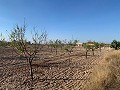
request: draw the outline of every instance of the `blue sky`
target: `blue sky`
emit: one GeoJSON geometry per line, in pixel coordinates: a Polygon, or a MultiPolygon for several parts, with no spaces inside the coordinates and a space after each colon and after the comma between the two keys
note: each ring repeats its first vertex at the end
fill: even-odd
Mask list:
{"type": "Polygon", "coordinates": [[[16,24],[23,25],[24,18],[26,19],[27,27],[28,27],[27,34],[28,38],[33,27],[37,27],[35,28],[40,32],[44,30],[46,30],[48,34],[48,38],[51,39],[70,39],[73,37],[74,39],[78,39],[82,42],[84,42],[88,40],[94,40],[100,42],[110,42],[114,39],[120,40],[120,0],[0,0],[0,32],[2,32],[5,36],[6,30],[10,31],[14,28],[16,24]]]}

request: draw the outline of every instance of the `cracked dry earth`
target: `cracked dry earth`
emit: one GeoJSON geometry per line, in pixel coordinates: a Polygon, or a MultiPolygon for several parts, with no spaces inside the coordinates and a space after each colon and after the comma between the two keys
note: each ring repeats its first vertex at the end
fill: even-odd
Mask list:
{"type": "MultiPolygon", "coordinates": [[[[68,54],[53,56],[51,55],[53,54],[46,54],[44,58],[44,60],[40,60],[40,58],[36,59],[33,63],[34,80],[33,82],[34,86],[34,90],[82,90],[82,89],[86,83],[87,79],[88,79],[92,69],[95,65],[97,65],[100,60],[102,60],[104,54],[109,52],[109,50],[107,49],[102,49],[102,52],[98,52],[100,51],[98,50],[95,51],[95,56],[92,56],[91,52],[88,54],[90,54],[87,59],[85,58],[84,54],[85,52],[81,50],[82,51],[72,53],[70,57],[70,63],[68,54]]],[[[30,82],[29,66],[24,58],[21,59],[17,57],[13,56],[10,55],[11,51],[5,48],[4,53],[5,54],[1,53],[0,67],[0,90],[29,90],[30,82]]],[[[39,52],[39,54],[38,57],[40,54],[39,52]]]]}

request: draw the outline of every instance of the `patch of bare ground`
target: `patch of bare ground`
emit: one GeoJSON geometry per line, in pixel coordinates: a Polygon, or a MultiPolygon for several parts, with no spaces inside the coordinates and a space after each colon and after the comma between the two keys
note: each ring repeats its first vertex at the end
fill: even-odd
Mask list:
{"type": "MultiPolygon", "coordinates": [[[[97,49],[95,52],[95,56],[92,56],[91,52],[90,52],[88,57],[86,60],[84,53],[85,55],[85,51],[84,50],[80,50],[76,52],[71,53],[71,54],[70,58],[69,56],[66,52],[66,54],[62,53],[58,55],[54,55],[53,53],[44,52],[44,55],[43,54],[40,58],[39,56],[43,53],[39,53],[38,55],[38,57],[33,63],[34,81],[34,90],[82,90],[82,89],[86,83],[87,79],[88,79],[91,72],[94,66],[96,66],[98,63],[103,57],[103,55],[110,51],[107,49],[103,49],[100,53],[97,49]]],[[[17,55],[12,56],[7,52],[5,53],[4,51],[5,54],[1,56],[0,61],[0,90],[29,90],[30,82],[29,66],[28,66],[27,62],[28,61],[23,58],[19,58],[15,56],[17,55]]]]}

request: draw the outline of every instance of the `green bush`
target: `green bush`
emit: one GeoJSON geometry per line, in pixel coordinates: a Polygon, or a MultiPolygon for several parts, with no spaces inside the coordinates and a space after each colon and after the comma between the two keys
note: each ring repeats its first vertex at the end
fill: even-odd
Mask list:
{"type": "Polygon", "coordinates": [[[111,48],[114,48],[116,50],[120,49],[120,41],[114,40],[113,40],[111,44],[111,48]]]}

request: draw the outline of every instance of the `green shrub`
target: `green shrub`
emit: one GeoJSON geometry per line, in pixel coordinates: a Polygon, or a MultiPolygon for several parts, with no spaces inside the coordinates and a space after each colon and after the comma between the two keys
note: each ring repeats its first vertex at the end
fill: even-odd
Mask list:
{"type": "Polygon", "coordinates": [[[120,49],[120,42],[116,40],[113,40],[111,44],[111,48],[114,48],[116,50],[120,49]]]}

